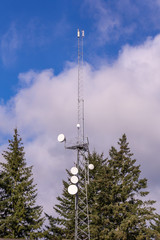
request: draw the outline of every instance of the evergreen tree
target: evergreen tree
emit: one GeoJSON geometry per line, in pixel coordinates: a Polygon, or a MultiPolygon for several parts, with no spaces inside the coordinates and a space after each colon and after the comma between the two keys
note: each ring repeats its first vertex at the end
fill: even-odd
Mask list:
{"type": "Polygon", "coordinates": [[[94,191],[91,207],[91,239],[100,239],[135,240],[143,239],[141,240],[151,239],[156,236],[160,236],[157,231],[152,228],[152,224],[157,220],[158,215],[154,211],[153,205],[155,201],[142,200],[150,193],[146,191],[147,185],[147,179],[140,179],[140,166],[135,166],[136,160],[131,158],[133,155],[130,151],[125,134],[118,142],[120,149],[119,151],[112,147],[109,153],[109,158],[101,176],[95,174],[95,177],[90,185],[90,190],[94,191]]]}
{"type": "Polygon", "coordinates": [[[24,148],[22,143],[22,139],[18,135],[17,129],[15,129],[13,139],[9,141],[9,145],[7,151],[4,151],[2,155],[6,161],[0,163],[0,222],[0,237],[7,238],[26,238],[37,239],[42,237],[41,227],[45,219],[41,217],[42,211],[42,207],[36,205],[37,190],[36,186],[33,182],[32,171],[32,167],[27,167],[25,157],[24,148]]]}
{"type": "Polygon", "coordinates": [[[75,217],[75,205],[74,201],[75,201],[74,196],[68,193],[69,179],[71,175],[67,169],[68,178],[67,181],[63,181],[63,190],[62,197],[58,196],[57,199],[59,203],[57,204],[53,207],[55,212],[58,214],[58,217],[53,217],[46,214],[47,219],[48,217],[49,222],[49,226],[46,226],[45,237],[45,239],[53,239],[57,240],[68,239],[74,239],[74,235],[75,217]]]}
{"type": "MultiPolygon", "coordinates": [[[[140,240],[153,239],[160,236],[154,224],[158,219],[159,215],[154,212],[155,210],[153,206],[155,201],[142,200],[150,193],[147,190],[147,178],[140,179],[140,166],[135,166],[136,160],[132,159],[133,155],[129,149],[126,136],[124,134],[118,143],[120,149],[118,150],[113,147],[109,150],[109,159],[104,159],[103,154],[99,155],[95,152],[94,152],[88,156],[90,163],[94,164],[95,167],[93,171],[90,171],[90,182],[88,186],[88,197],[90,217],[90,222],[91,240],[140,240]]],[[[51,238],[45,238],[48,239],[52,239],[56,236],[54,239],[74,239],[73,235],[74,233],[74,198],[67,193],[68,181],[64,182],[64,188],[62,196],[57,198],[59,203],[54,208],[59,217],[55,218],[49,217],[49,225],[46,230],[50,233],[51,238]],[[65,234],[65,230],[69,230],[67,235],[65,234]],[[62,231],[64,235],[60,238],[62,231]]]]}

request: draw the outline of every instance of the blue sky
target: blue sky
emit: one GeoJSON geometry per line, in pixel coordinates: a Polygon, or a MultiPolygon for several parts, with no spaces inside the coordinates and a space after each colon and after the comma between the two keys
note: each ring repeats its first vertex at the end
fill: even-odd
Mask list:
{"type": "Polygon", "coordinates": [[[7,139],[13,135],[13,128],[17,127],[23,140],[26,154],[27,163],[34,166],[34,177],[38,187],[38,203],[43,205],[46,212],[53,214],[52,206],[56,201],[57,195],[61,193],[62,181],[65,177],[65,169],[71,169],[76,156],[72,153],[65,151],[62,145],[57,144],[57,137],[59,133],[64,133],[69,138],[74,138],[76,134],[77,114],[77,29],[85,29],[84,48],[84,66],[83,73],[85,104],[85,124],[86,134],[89,138],[90,150],[96,149],[99,153],[104,152],[106,156],[111,146],[116,144],[121,135],[126,133],[131,149],[137,161],[141,166],[142,173],[149,181],[149,188],[151,199],[157,200],[157,210],[160,202],[160,184],[159,175],[160,163],[159,159],[160,123],[160,12],[160,0],[147,0],[143,1],[133,0],[42,0],[2,0],[0,7],[0,80],[1,84],[0,91],[0,153],[7,148],[7,139]]]}
{"type": "Polygon", "coordinates": [[[48,68],[53,68],[56,75],[63,70],[67,61],[76,61],[77,48],[76,33],[77,28],[85,29],[85,60],[92,64],[96,69],[104,61],[112,62],[118,55],[122,47],[126,44],[134,45],[141,44],[148,36],[153,37],[160,31],[160,7],[158,1],[134,1],[124,0],[118,1],[114,0],[102,1],[93,0],[93,1],[86,0],[82,1],[78,0],[53,0],[36,0],[32,1],[20,0],[7,0],[1,1],[0,16],[0,72],[1,78],[0,99],[5,101],[15,94],[19,87],[18,82],[18,76],[20,72],[26,72],[31,69],[38,71],[48,68]]]}

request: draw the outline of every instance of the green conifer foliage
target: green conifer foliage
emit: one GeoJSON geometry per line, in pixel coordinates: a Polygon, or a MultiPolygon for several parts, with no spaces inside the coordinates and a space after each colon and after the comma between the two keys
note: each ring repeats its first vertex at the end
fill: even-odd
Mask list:
{"type": "MultiPolygon", "coordinates": [[[[124,134],[118,143],[119,147],[119,150],[113,147],[110,150],[108,159],[104,159],[103,154],[100,155],[94,152],[88,156],[89,162],[94,165],[94,169],[90,173],[90,181],[88,187],[88,198],[90,218],[90,224],[91,240],[141,240],[154,239],[156,236],[159,240],[160,236],[155,226],[155,225],[159,215],[155,213],[153,205],[156,201],[151,201],[145,200],[148,194],[147,187],[147,179],[143,178],[140,178],[140,166],[136,166],[136,161],[129,149],[126,136],[124,134]]],[[[59,203],[54,208],[59,217],[57,218],[49,217],[49,225],[47,228],[48,233],[50,233],[50,238],[45,239],[74,239],[74,197],[68,194],[67,190],[69,178],[67,182],[63,182],[64,188],[62,196],[57,198],[59,203]],[[67,231],[67,234],[63,234],[67,231]],[[55,235],[58,238],[54,238],[55,235]]]]}
{"type": "Polygon", "coordinates": [[[69,180],[71,175],[67,169],[68,179],[67,181],[63,181],[63,190],[62,197],[58,196],[57,198],[58,202],[59,203],[54,206],[54,210],[58,216],[59,217],[53,217],[46,214],[46,218],[47,217],[49,221],[49,225],[47,226],[46,227],[47,231],[46,229],[45,239],[53,239],[57,240],[68,239],[74,239],[74,235],[75,217],[75,201],[74,196],[69,194],[68,192],[69,180]]]}
{"type": "Polygon", "coordinates": [[[22,139],[18,135],[17,129],[15,129],[13,139],[9,141],[9,145],[7,151],[4,151],[2,155],[6,161],[0,163],[0,222],[0,237],[7,238],[26,238],[37,239],[43,236],[42,235],[41,228],[44,220],[41,216],[42,212],[42,207],[36,205],[37,190],[36,186],[33,182],[32,171],[32,167],[27,167],[25,157],[24,148],[22,143],[22,139]]]}
{"type": "Polygon", "coordinates": [[[95,174],[93,180],[90,184],[90,191],[93,191],[93,197],[91,207],[91,239],[107,239],[128,240],[151,239],[157,235],[157,232],[152,227],[152,223],[158,218],[154,211],[153,205],[156,201],[147,201],[142,199],[148,195],[148,191],[146,191],[147,186],[147,182],[146,178],[140,179],[140,166],[135,166],[136,160],[132,159],[133,155],[130,151],[125,134],[118,142],[120,148],[119,151],[112,147],[109,153],[109,157],[103,169],[102,174],[95,174]]]}

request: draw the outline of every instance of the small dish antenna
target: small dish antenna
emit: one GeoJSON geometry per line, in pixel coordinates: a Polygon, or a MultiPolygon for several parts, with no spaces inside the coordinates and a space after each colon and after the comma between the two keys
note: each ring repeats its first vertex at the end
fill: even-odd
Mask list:
{"type": "Polygon", "coordinates": [[[68,190],[69,194],[74,195],[78,192],[78,189],[76,185],[70,185],[68,188],[68,190]]]}
{"type": "Polygon", "coordinates": [[[73,184],[77,184],[78,182],[78,177],[76,176],[72,176],[71,179],[70,179],[73,184]]]}
{"type": "Polygon", "coordinates": [[[94,169],[94,165],[93,164],[89,164],[88,167],[91,171],[92,170],[94,169]]]}
{"type": "Polygon", "coordinates": [[[73,175],[79,174],[78,173],[78,168],[74,167],[72,167],[71,170],[70,170],[73,175]]]}
{"type": "Polygon", "coordinates": [[[58,142],[64,142],[66,139],[64,135],[65,134],[59,134],[57,140],[58,138],[58,142]]]}

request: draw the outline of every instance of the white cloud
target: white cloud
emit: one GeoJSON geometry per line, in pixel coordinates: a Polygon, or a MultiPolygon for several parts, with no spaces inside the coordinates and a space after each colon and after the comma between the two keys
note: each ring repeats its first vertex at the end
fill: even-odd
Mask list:
{"type": "Polygon", "coordinates": [[[31,70],[29,72],[25,73],[20,73],[18,77],[20,81],[20,83],[23,85],[21,86],[26,85],[27,85],[27,86],[31,84],[33,84],[33,82],[36,78],[37,74],[35,71],[31,70]]]}
{"type": "MultiPolygon", "coordinates": [[[[160,165],[159,156],[160,128],[159,129],[160,117],[160,99],[159,95],[160,89],[160,80],[159,82],[160,70],[159,66],[160,58],[160,34],[154,39],[148,39],[143,45],[135,47],[125,46],[122,50],[116,62],[112,65],[104,65],[98,70],[94,70],[90,65],[86,64],[83,73],[83,78],[85,81],[85,106],[86,134],[89,138],[91,152],[94,148],[99,152],[103,151],[107,154],[110,147],[116,143],[123,133],[127,134],[131,149],[141,166],[142,174],[149,179],[149,186],[151,190],[151,195],[159,201],[160,195],[155,194],[159,185],[159,169],[160,165]]],[[[26,153],[26,157],[29,165],[34,165],[34,172],[35,180],[38,184],[39,192],[39,201],[44,207],[45,211],[51,214],[53,205],[56,201],[56,197],[62,188],[62,184],[61,180],[65,178],[65,168],[71,168],[77,155],[72,152],[64,150],[63,145],[57,144],[57,137],[59,133],[64,133],[69,138],[76,137],[77,110],[77,67],[71,65],[60,74],[56,77],[51,69],[45,70],[38,73],[31,71],[19,75],[20,81],[28,83],[26,87],[23,87],[11,101],[9,107],[4,105],[0,107],[0,115],[1,123],[0,128],[1,134],[11,132],[11,126],[17,126],[23,139],[26,153]]]]}

